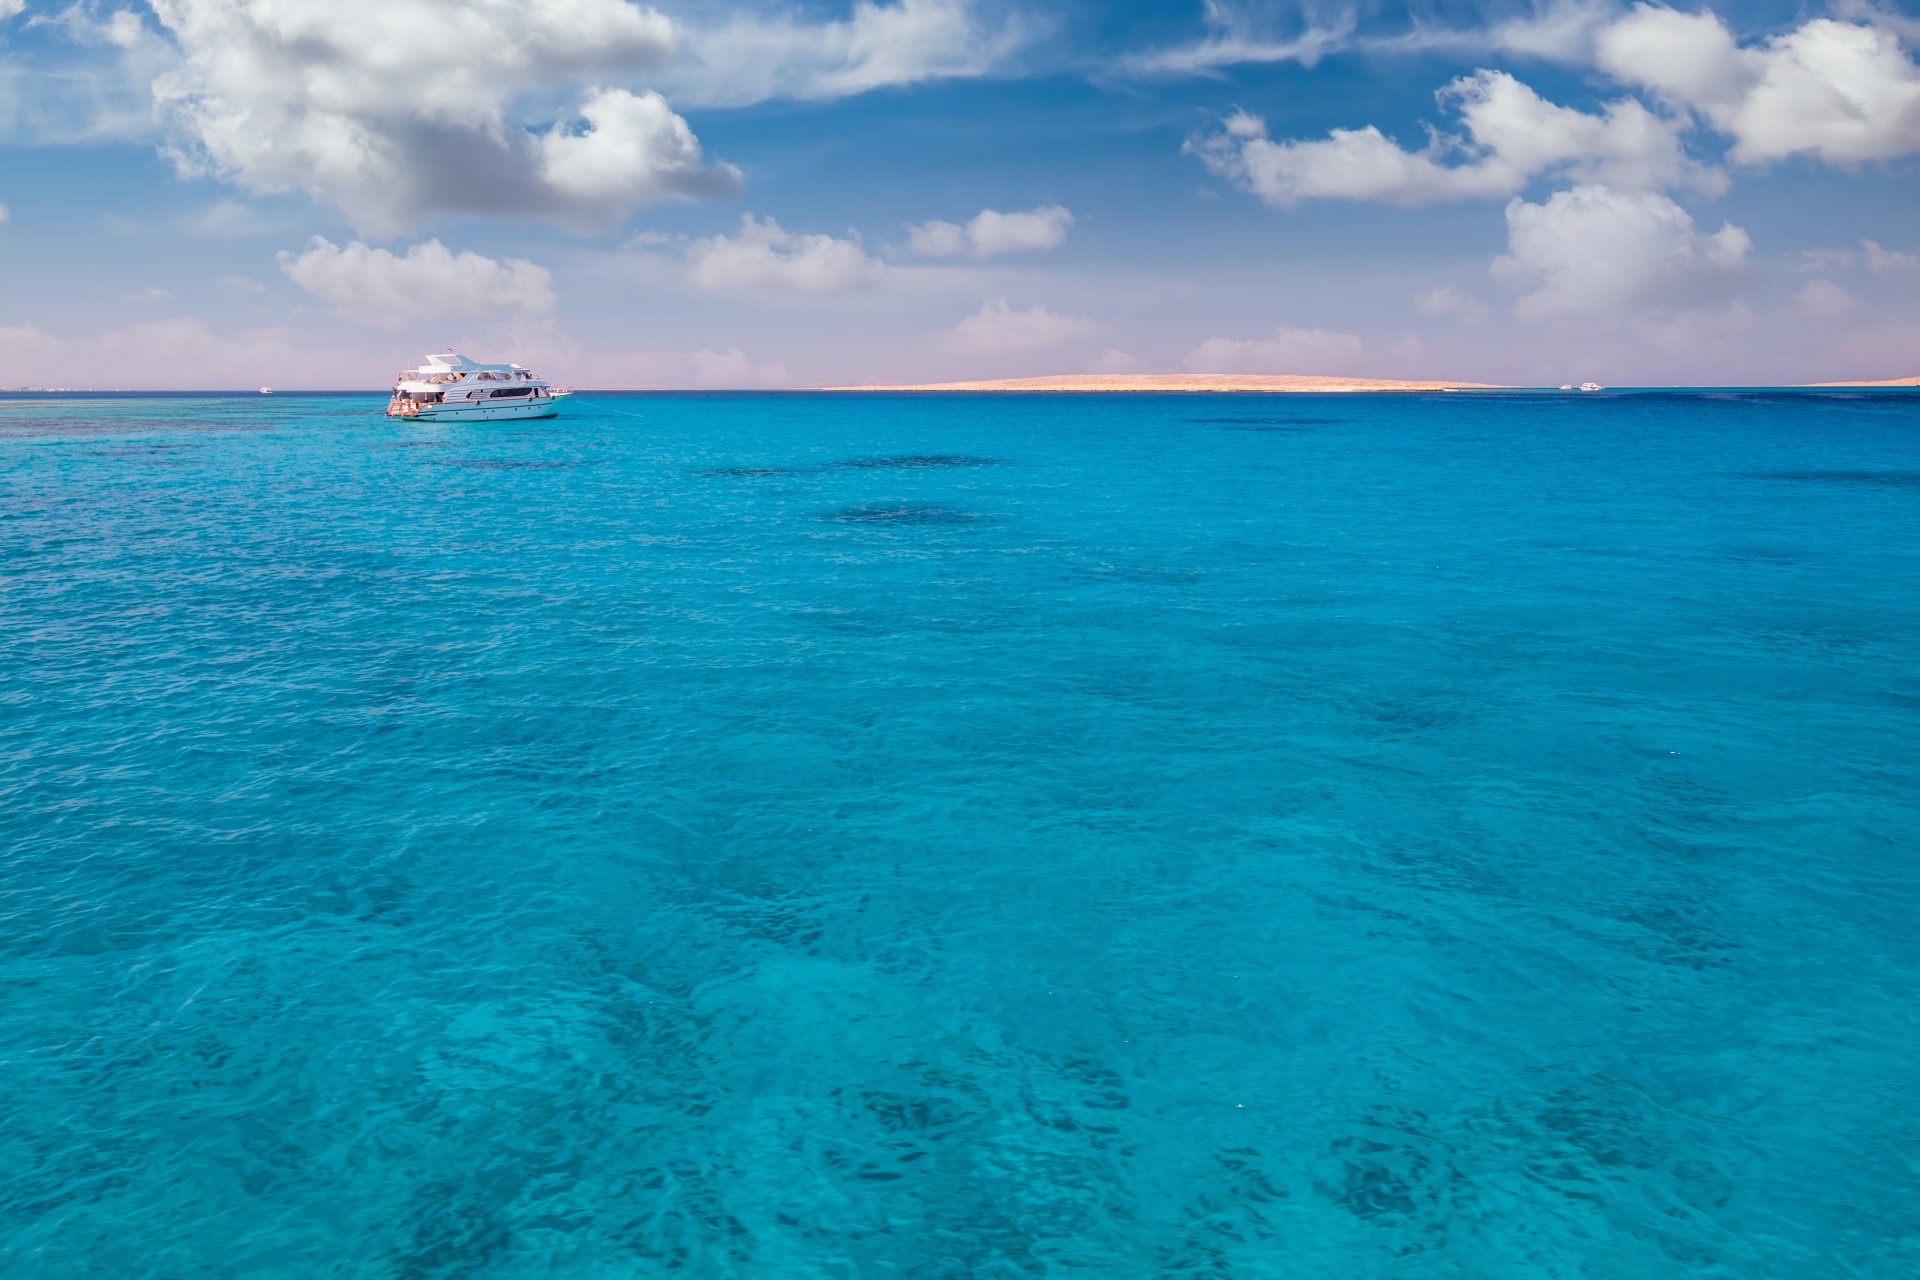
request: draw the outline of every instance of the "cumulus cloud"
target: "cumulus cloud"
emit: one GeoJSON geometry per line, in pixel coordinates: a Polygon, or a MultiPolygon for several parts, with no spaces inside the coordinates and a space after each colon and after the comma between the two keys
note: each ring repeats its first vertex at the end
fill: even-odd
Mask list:
{"type": "Polygon", "coordinates": [[[317,235],[299,256],[283,250],[278,256],[281,270],[302,288],[334,304],[340,311],[374,324],[395,327],[429,317],[506,315],[552,312],[557,301],[548,270],[523,259],[496,260],[473,252],[453,253],[436,239],[411,246],[402,256],[355,241],[342,248],[317,235]]]}
{"type": "Polygon", "coordinates": [[[1471,324],[1481,324],[1488,316],[1487,305],[1476,296],[1450,286],[1443,286],[1417,293],[1413,297],[1415,309],[1421,314],[1431,316],[1455,316],[1471,324]]]}
{"type": "Polygon", "coordinates": [[[1009,213],[986,209],[964,224],[933,220],[909,228],[909,251],[931,257],[968,256],[981,259],[1010,253],[1048,251],[1062,244],[1075,217],[1063,206],[1049,205],[1026,211],[1009,213]]]}
{"type": "Polygon", "coordinates": [[[1332,130],[1326,139],[1274,141],[1259,117],[1236,112],[1217,130],[1188,143],[1209,169],[1278,208],[1317,198],[1371,200],[1410,205],[1511,195],[1536,176],[1553,175],[1635,189],[1687,187],[1713,192],[1724,188],[1724,176],[1687,158],[1679,140],[1683,124],[1658,116],[1634,99],[1619,99],[1594,115],[1554,104],[1505,72],[1482,70],[1454,80],[1437,94],[1442,105],[1459,112],[1461,133],[1434,135],[1419,152],[1402,147],[1375,127],[1332,130]]]}
{"type": "Polygon", "coordinates": [[[692,130],[658,93],[635,94],[623,89],[594,89],[580,110],[584,129],[556,126],[538,139],[539,173],[549,187],[589,207],[597,205],[612,213],[672,196],[723,195],[738,189],[739,172],[730,165],[708,166],[692,130]]]}
{"type": "Polygon", "coordinates": [[[1095,332],[1096,326],[1084,318],[1056,313],[1041,305],[1020,309],[1011,307],[1005,298],[984,300],[978,311],[962,320],[944,336],[944,344],[950,350],[977,355],[1036,350],[1054,347],[1095,332]]]}
{"type": "Polygon", "coordinates": [[[1649,192],[1617,192],[1599,185],[1558,192],[1539,205],[1516,199],[1507,204],[1508,253],[1493,262],[1494,276],[1522,292],[1514,311],[1520,320],[1608,316],[1628,310],[1672,314],[1721,307],[1736,299],[1749,280],[1751,239],[1744,230],[1728,223],[1712,234],[1699,233],[1689,213],[1665,195],[1649,192]]]}
{"type": "Polygon", "coordinates": [[[577,86],[662,63],[675,51],[675,27],[659,12],[622,0],[567,0],[538,4],[502,0],[153,0],[153,12],[178,47],[178,66],[154,80],[155,101],[176,135],[172,153],[183,173],[215,175],[255,192],[299,190],[336,205],[365,228],[393,231],[430,212],[511,213],[576,219],[621,213],[653,199],[706,196],[737,187],[738,174],[726,166],[706,166],[688,128],[656,95],[601,89],[587,95],[579,117],[534,133],[515,120],[515,109],[530,96],[551,100],[577,86]]]}
{"type": "Polygon", "coordinates": [[[1847,312],[1857,305],[1856,299],[1842,287],[1826,279],[1813,279],[1801,288],[1794,297],[1794,306],[1800,315],[1812,319],[1830,318],[1847,312]]]}
{"type": "Polygon", "coordinates": [[[1185,370],[1196,373],[1349,374],[1357,372],[1364,354],[1364,344],[1357,335],[1329,330],[1280,327],[1267,339],[1242,340],[1214,337],[1202,342],[1184,358],[1185,370]]]}
{"type": "Polygon", "coordinates": [[[841,239],[822,234],[796,234],[786,231],[772,218],[759,219],[744,214],[739,232],[735,236],[718,235],[693,241],[687,250],[688,278],[695,286],[711,289],[768,289],[808,293],[836,293],[875,287],[885,278],[886,266],[867,254],[857,238],[841,239]]]}
{"type": "Polygon", "coordinates": [[[1889,159],[1920,152],[1920,67],[1902,51],[1898,34],[1887,23],[1815,19],[1759,45],[1741,46],[1723,21],[1712,12],[1688,13],[1641,3],[1598,36],[1597,61],[1603,71],[1698,113],[1734,142],[1730,154],[1735,163],[1760,164],[1804,153],[1837,165],[1889,159]]]}
{"type": "Polygon", "coordinates": [[[846,19],[811,23],[790,12],[750,10],[707,25],[691,25],[685,33],[686,60],[662,73],[661,83],[681,101],[700,106],[741,106],[773,98],[816,100],[844,97],[883,87],[986,75],[1000,68],[1039,33],[1041,25],[1015,7],[993,16],[976,0],[902,0],[889,4],[857,0],[846,19]]]}
{"type": "Polygon", "coordinates": [[[25,5],[25,0],[0,0],[0,21],[4,21],[13,17],[24,11],[25,5]]]}
{"type": "Polygon", "coordinates": [[[1878,276],[1902,272],[1920,271],[1920,255],[1912,252],[1888,250],[1872,239],[1863,239],[1861,243],[1864,260],[1869,270],[1878,276]]]}

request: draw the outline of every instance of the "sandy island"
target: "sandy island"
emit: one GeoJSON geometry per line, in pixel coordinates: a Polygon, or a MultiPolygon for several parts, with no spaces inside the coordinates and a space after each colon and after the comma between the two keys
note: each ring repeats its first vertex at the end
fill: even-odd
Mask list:
{"type": "Polygon", "coordinates": [[[941,383],[823,387],[827,391],[908,392],[1397,392],[1499,389],[1499,385],[1460,381],[1431,381],[1292,375],[1184,374],[1077,374],[941,383]]]}
{"type": "Polygon", "coordinates": [[[1920,387],[1920,376],[1903,378],[1867,381],[1845,381],[1804,384],[1813,387],[1920,387]]]}

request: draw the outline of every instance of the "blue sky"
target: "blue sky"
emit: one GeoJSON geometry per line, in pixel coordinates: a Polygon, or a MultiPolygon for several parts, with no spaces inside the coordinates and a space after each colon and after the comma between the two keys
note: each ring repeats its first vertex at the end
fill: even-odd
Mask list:
{"type": "Polygon", "coordinates": [[[1920,373],[1920,14],[1908,5],[1740,3],[1682,10],[1590,0],[1474,4],[1212,3],[1012,5],[993,0],[647,6],[615,0],[161,0],[150,4],[0,0],[0,385],[375,386],[431,348],[518,359],[576,385],[775,386],[1112,370],[1334,373],[1538,383],[1764,383],[1920,373]]]}

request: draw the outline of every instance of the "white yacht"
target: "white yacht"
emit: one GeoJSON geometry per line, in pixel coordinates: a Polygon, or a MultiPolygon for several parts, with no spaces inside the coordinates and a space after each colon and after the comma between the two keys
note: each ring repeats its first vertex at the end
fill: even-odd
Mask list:
{"type": "Polygon", "coordinates": [[[552,417],[557,414],[559,400],[570,393],[556,390],[525,368],[515,364],[483,364],[449,350],[426,356],[424,365],[398,374],[386,415],[423,420],[463,420],[552,417]]]}

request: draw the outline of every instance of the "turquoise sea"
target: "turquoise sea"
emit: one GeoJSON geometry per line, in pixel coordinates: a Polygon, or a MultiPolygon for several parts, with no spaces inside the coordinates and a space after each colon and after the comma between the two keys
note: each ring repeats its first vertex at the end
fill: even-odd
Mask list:
{"type": "Polygon", "coordinates": [[[0,1276],[189,1277],[1376,1278],[1913,1277],[1920,1254],[1920,392],[1382,396],[579,396],[558,421],[431,427],[387,421],[380,396],[0,398],[0,1276]]]}

